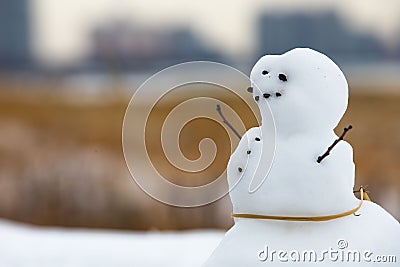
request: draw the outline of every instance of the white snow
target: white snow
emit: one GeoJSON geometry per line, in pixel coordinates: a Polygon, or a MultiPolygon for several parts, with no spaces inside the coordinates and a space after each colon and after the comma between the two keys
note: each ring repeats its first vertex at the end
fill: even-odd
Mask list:
{"type": "MultiPolygon", "coordinates": [[[[232,190],[229,194],[233,205],[233,213],[282,216],[322,216],[338,214],[354,209],[360,203],[353,193],[355,171],[352,146],[342,140],[320,164],[317,160],[338,137],[333,130],[340,120],[347,107],[348,89],[344,75],[336,64],[326,56],[310,49],[301,48],[292,50],[282,55],[268,55],[261,58],[256,64],[251,72],[252,90],[253,96],[259,107],[262,117],[262,125],[246,132],[230,159],[227,171],[229,185],[232,190]]],[[[260,251],[267,247],[271,250],[288,252],[313,251],[319,253],[332,247],[345,255],[347,247],[341,248],[336,244],[348,243],[348,249],[363,253],[367,250],[377,257],[391,255],[400,261],[400,223],[376,203],[365,201],[357,214],[322,222],[265,220],[242,218],[235,218],[235,224],[228,232],[204,266],[211,267],[228,266],[232,267],[251,266],[289,266],[291,262],[277,260],[268,262],[260,261],[258,257],[260,251]]],[[[317,266],[358,266],[366,263],[362,260],[356,263],[325,258],[317,266]]],[[[314,261],[301,262],[300,266],[316,266],[314,261]]],[[[371,259],[369,266],[381,266],[380,262],[371,259]]]]}
{"type": "Polygon", "coordinates": [[[0,220],[0,267],[22,267],[26,266],[33,267],[64,267],[71,266],[78,267],[87,266],[106,267],[122,266],[145,266],[160,266],[164,267],[171,266],[200,266],[206,260],[222,238],[224,233],[216,230],[204,230],[173,232],[142,232],[106,230],[73,229],[38,227],[0,220]]]}
{"type": "Polygon", "coordinates": [[[268,55],[261,58],[254,66],[250,76],[253,88],[253,95],[260,109],[262,117],[262,126],[249,130],[242,138],[237,148],[232,155],[227,170],[229,184],[232,189],[230,193],[234,213],[249,213],[288,216],[320,216],[344,212],[357,206],[358,202],[353,193],[355,170],[352,147],[345,141],[339,142],[327,158],[320,163],[316,161],[338,137],[333,131],[347,108],[348,96],[348,87],[344,75],[335,63],[326,56],[310,49],[298,48],[281,55],[268,55]],[[251,187],[253,189],[262,184],[256,192],[249,192],[249,186],[257,180],[251,187]],[[239,167],[244,172],[238,172],[239,167]],[[257,142],[256,137],[262,139],[257,142]],[[285,79],[279,79],[283,75],[285,79]]]}

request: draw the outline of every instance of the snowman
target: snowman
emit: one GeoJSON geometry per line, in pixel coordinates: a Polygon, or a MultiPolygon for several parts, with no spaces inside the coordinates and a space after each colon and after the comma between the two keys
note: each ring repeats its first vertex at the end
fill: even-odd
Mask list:
{"type": "Polygon", "coordinates": [[[368,266],[382,266],[383,261],[389,266],[400,266],[400,223],[380,206],[365,199],[361,188],[360,199],[355,196],[353,191],[355,176],[352,146],[336,135],[333,130],[337,125],[347,108],[348,94],[348,86],[345,76],[336,64],[326,56],[314,50],[305,48],[297,48],[280,55],[267,55],[261,58],[252,69],[250,77],[252,84],[249,89],[258,105],[262,116],[262,125],[246,132],[230,159],[227,171],[230,188],[230,196],[233,206],[234,226],[230,229],[204,266],[286,266],[294,264],[298,266],[345,266],[360,266],[368,263],[368,266]],[[273,122],[269,115],[271,111],[273,115],[273,122]]]}

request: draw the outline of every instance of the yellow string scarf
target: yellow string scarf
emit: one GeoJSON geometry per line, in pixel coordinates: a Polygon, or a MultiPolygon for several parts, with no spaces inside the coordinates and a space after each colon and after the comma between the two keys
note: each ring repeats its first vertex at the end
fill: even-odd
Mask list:
{"type": "Polygon", "coordinates": [[[360,201],[358,206],[351,210],[342,213],[330,215],[320,216],[280,216],[270,215],[248,214],[232,214],[232,217],[236,218],[257,219],[279,220],[284,221],[315,221],[317,222],[322,221],[326,221],[344,217],[355,213],[360,209],[363,203],[364,199],[368,201],[371,201],[367,193],[368,192],[365,192],[363,187],[361,186],[359,190],[360,194],[360,201]]]}

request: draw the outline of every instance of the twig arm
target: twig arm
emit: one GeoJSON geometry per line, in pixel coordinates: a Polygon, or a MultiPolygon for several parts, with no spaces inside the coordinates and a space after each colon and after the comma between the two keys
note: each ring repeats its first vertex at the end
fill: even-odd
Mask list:
{"type": "Polygon", "coordinates": [[[352,129],[352,125],[347,126],[349,127],[344,128],[344,130],[343,132],[338,139],[335,140],[332,145],[328,147],[327,151],[322,155],[317,158],[317,162],[320,163],[321,163],[324,158],[328,156],[334,147],[341,141],[349,130],[352,129]]]}
{"type": "Polygon", "coordinates": [[[239,139],[241,139],[241,136],[237,131],[226,119],[222,112],[221,108],[219,104],[217,104],[217,108],[216,109],[221,118],[222,118],[223,122],[224,123],[230,128],[239,139]]]}

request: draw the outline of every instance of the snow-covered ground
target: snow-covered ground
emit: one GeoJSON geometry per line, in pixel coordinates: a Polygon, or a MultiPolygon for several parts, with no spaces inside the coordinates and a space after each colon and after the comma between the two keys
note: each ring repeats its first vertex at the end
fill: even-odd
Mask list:
{"type": "Polygon", "coordinates": [[[207,258],[222,238],[224,233],[220,231],[203,230],[179,232],[144,232],[122,231],[104,231],[98,230],[51,228],[37,227],[0,220],[0,267],[36,266],[45,267],[49,266],[54,267],[75,266],[73,267],[90,266],[100,267],[105,266],[127,266],[131,267],[152,266],[160,266],[164,267],[171,266],[200,266],[207,258]]]}

